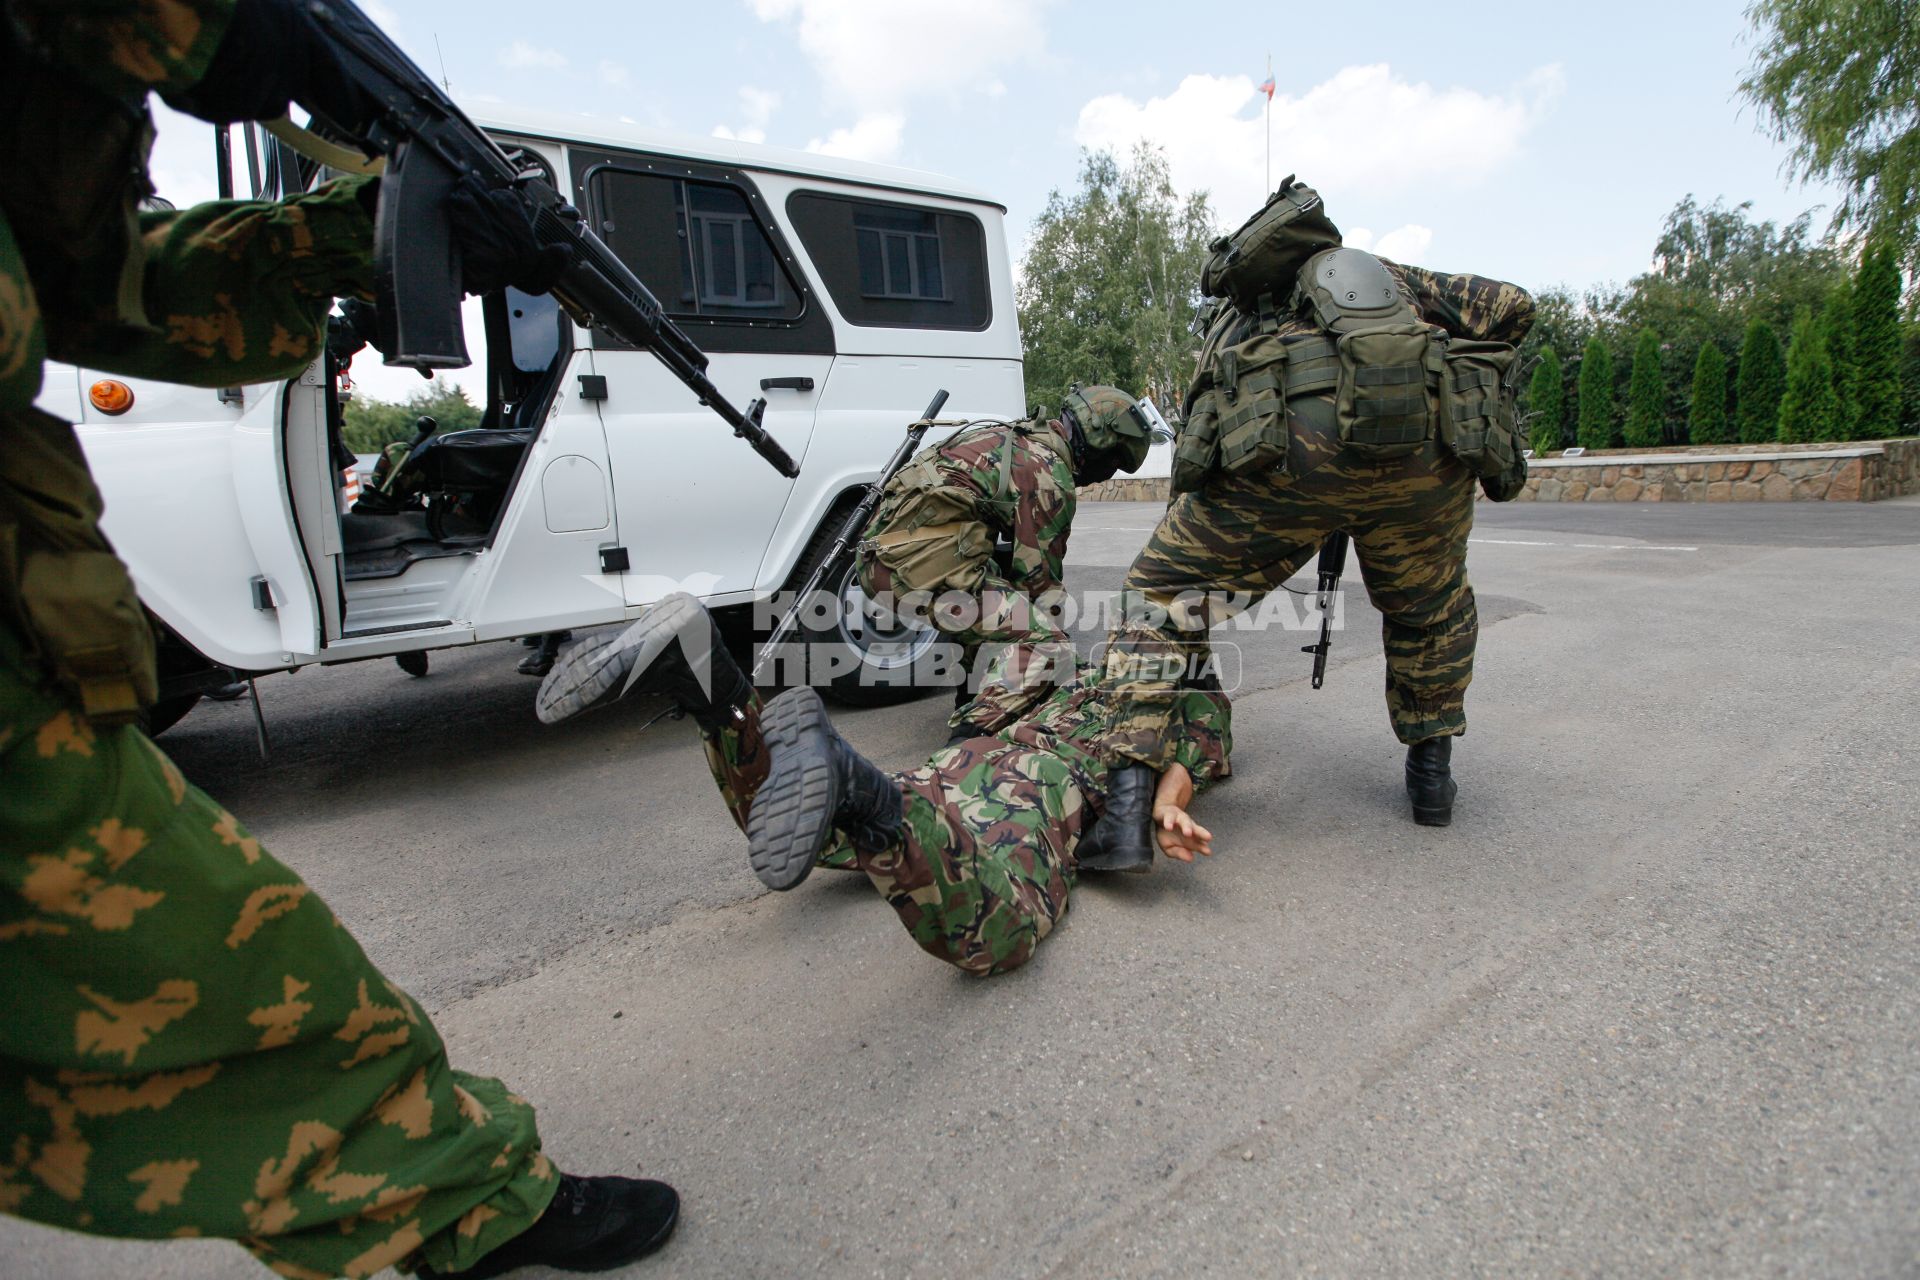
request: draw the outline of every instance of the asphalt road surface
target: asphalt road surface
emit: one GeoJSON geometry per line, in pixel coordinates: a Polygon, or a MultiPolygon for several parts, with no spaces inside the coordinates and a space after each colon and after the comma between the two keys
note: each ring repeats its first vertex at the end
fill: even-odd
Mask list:
{"type": "MultiPolygon", "coordinates": [[[[203,705],[163,740],[180,763],[321,891],[385,970],[432,1009],[459,1066],[502,1076],[539,1105],[547,1149],[564,1168],[670,1177],[687,1197],[678,1239],[631,1275],[688,1277],[1454,1275],[1920,1276],[1920,502],[1865,506],[1483,506],[1471,557],[1484,623],[1455,826],[1437,832],[1410,824],[1382,703],[1378,625],[1355,581],[1326,689],[1310,691],[1300,630],[1222,633],[1244,654],[1235,778],[1199,803],[1220,852],[1209,864],[1077,888],[1071,917],[1022,972],[977,982],[921,954],[860,876],[819,874],[787,896],[763,892],[707,779],[690,724],[643,726],[658,705],[628,705],[555,730],[538,726],[510,645],[439,654],[424,680],[375,662],[263,681],[275,757],[259,763],[247,704],[203,705]]],[[[267,1274],[229,1244],[104,1242],[0,1220],[0,1275],[236,1278],[267,1274]]],[[[1075,532],[1070,589],[1095,599],[1114,588],[1157,513],[1148,506],[1088,505],[1075,532]]],[[[946,699],[836,716],[859,747],[890,767],[913,764],[941,739],[946,699]]]]}

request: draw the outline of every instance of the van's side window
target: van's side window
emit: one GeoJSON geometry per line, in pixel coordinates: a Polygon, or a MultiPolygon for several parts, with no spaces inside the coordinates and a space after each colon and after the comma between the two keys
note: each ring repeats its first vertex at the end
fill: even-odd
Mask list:
{"type": "Polygon", "coordinates": [[[593,177],[594,204],[601,236],[676,316],[787,321],[801,315],[803,301],[744,195],[729,185],[604,168],[593,177]]]}
{"type": "Polygon", "coordinates": [[[849,198],[817,192],[797,192],[788,199],[787,211],[804,247],[841,314],[852,324],[872,327],[984,329],[992,322],[992,312],[984,233],[977,218],[948,210],[849,198]]]}

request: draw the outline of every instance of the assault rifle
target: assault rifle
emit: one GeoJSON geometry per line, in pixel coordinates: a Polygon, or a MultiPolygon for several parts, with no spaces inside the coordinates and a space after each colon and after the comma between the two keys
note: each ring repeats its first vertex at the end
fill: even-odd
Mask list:
{"type": "Polygon", "coordinates": [[[961,425],[958,421],[940,422],[936,417],[950,395],[945,389],[938,391],[920,418],[908,426],[905,439],[839,528],[834,539],[760,649],[752,671],[752,680],[757,686],[781,647],[797,628],[803,609],[824,584],[835,581],[843,574],[865,529],[880,502],[887,484],[918,452],[924,435],[934,425],[961,425]]]}
{"type": "Polygon", "coordinates": [[[1302,652],[1313,654],[1312,687],[1318,691],[1324,684],[1327,660],[1332,641],[1333,609],[1348,553],[1350,538],[1346,532],[1336,532],[1325,538],[1319,553],[1316,604],[1322,618],[1318,643],[1302,647],[1302,652]]]}
{"type": "MultiPolygon", "coordinates": [[[[517,195],[541,244],[568,244],[573,258],[551,292],[579,324],[599,327],[626,344],[648,350],[784,476],[797,477],[798,466],[761,425],[766,402],[756,399],[743,414],[707,378],[708,357],[667,315],[653,294],[586,224],[582,214],[549,183],[539,167],[510,155],[479,129],[351,0],[306,0],[309,11],[331,40],[356,88],[372,105],[371,120],[326,120],[331,131],[385,159],[376,220],[376,262],[380,342],[388,363],[426,370],[469,365],[461,316],[462,289],[457,247],[445,198],[467,176],[517,195]]],[[[297,148],[338,167],[366,169],[350,151],[294,129],[283,121],[270,129],[297,148]]]]}

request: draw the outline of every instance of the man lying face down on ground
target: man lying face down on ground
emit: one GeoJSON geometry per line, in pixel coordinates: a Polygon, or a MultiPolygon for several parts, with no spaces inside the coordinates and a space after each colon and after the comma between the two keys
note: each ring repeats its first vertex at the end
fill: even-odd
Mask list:
{"type": "MultiPolygon", "coordinates": [[[[698,723],[716,785],[748,840],[750,866],[769,888],[790,890],[817,865],[863,871],[925,951],[974,975],[987,976],[1023,965],[1065,912],[1081,849],[1093,841],[1113,783],[1125,776],[1124,725],[1115,723],[1115,698],[1095,667],[1053,693],[1034,710],[984,736],[947,745],[919,769],[888,775],[864,759],[835,731],[815,690],[792,689],[764,705],[724,647],[706,610],[690,596],[676,593],[621,633],[585,641],[564,655],[542,686],[536,709],[551,724],[616,701],[633,689],[667,695],[698,723]]],[[[1179,698],[1173,762],[1156,782],[1153,832],[1161,852],[1180,861],[1211,853],[1211,835],[1186,813],[1194,794],[1229,773],[1230,707],[1224,694],[1194,689],[1179,698]]],[[[1128,869],[1148,870],[1151,849],[1128,869]]]]}

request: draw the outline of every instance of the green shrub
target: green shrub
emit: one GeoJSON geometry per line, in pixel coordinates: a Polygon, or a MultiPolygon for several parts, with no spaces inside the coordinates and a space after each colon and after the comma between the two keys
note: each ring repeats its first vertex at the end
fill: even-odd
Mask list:
{"type": "Polygon", "coordinates": [[[1744,336],[1736,382],[1735,421],[1741,443],[1762,443],[1776,439],[1779,425],[1781,399],[1785,389],[1785,369],[1779,342],[1771,325],[1757,317],[1749,325],[1744,336]]]}
{"type": "Polygon", "coordinates": [[[1660,361],[1660,341],[1652,329],[1642,329],[1637,337],[1629,385],[1629,405],[1623,434],[1626,445],[1631,448],[1645,448],[1661,445],[1665,393],[1660,361]]]}
{"type": "Polygon", "coordinates": [[[1728,426],[1726,407],[1726,371],[1725,360],[1717,346],[1709,340],[1701,349],[1695,364],[1689,407],[1689,439],[1692,444],[1718,444],[1726,442],[1728,426]]]}
{"type": "Polygon", "coordinates": [[[1787,356],[1786,390],[1781,402],[1777,438],[1784,442],[1817,442],[1833,440],[1842,426],[1840,398],[1835,387],[1826,322],[1804,307],[1796,318],[1787,356]]]}
{"type": "Polygon", "coordinates": [[[1596,335],[1588,340],[1583,355],[1578,385],[1577,426],[1577,442],[1581,447],[1590,449],[1605,448],[1611,444],[1614,412],[1614,380],[1611,356],[1602,340],[1596,335]]]}
{"type": "Polygon", "coordinates": [[[1553,348],[1547,347],[1543,351],[1532,375],[1529,390],[1529,442],[1537,457],[1562,447],[1562,433],[1565,415],[1563,373],[1560,360],[1553,348]]]}
{"type": "Polygon", "coordinates": [[[1867,439],[1892,437],[1901,433],[1902,372],[1900,319],[1901,275],[1897,261],[1887,242],[1874,243],[1864,255],[1853,291],[1856,436],[1867,439]]]}

